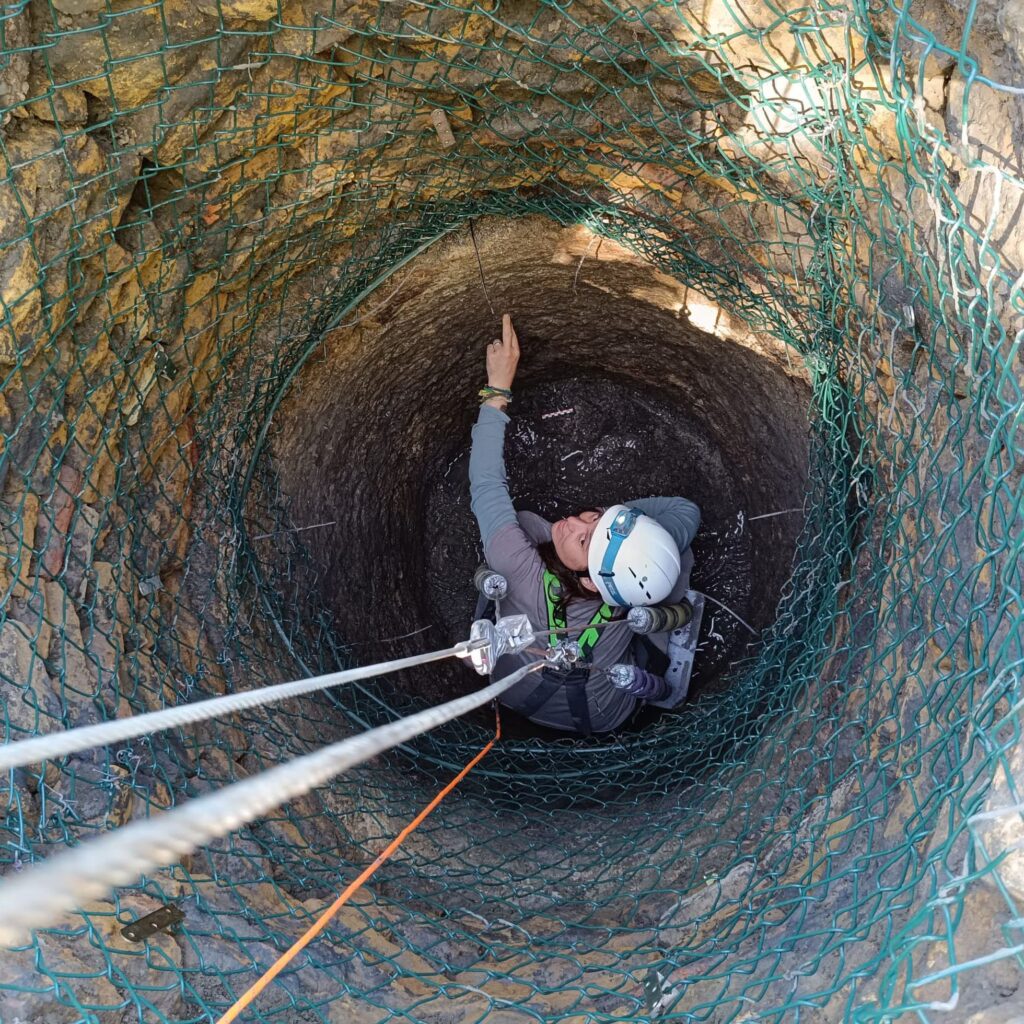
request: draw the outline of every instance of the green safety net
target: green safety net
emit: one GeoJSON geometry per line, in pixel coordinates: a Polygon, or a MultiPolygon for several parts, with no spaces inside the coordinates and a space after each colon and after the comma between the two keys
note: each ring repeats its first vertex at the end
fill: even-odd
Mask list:
{"type": "MultiPolygon", "coordinates": [[[[290,582],[311,557],[265,456],[275,409],[325,330],[349,314],[406,257],[482,215],[540,215],[617,239],[757,331],[783,340],[807,367],[813,392],[811,481],[797,557],[774,622],[724,685],[642,733],[580,741],[505,740],[250,1009],[245,1020],[310,1021],[947,1020],[1019,998],[1024,946],[1021,851],[1021,392],[1018,104],[1010,29],[985,5],[854,0],[808,4],[513,2],[288,3],[283,0],[22,0],[0,7],[0,243],[2,247],[0,665],[8,740],[361,662],[317,599],[290,582]]],[[[215,1021],[494,731],[467,719],[450,724],[73,913],[0,957],[2,1021],[215,1021]],[[132,944],[119,928],[170,901],[186,915],[178,929],[132,944]]],[[[419,706],[382,680],[11,772],[2,841],[6,875],[97,833],[149,815],[419,706]]]]}

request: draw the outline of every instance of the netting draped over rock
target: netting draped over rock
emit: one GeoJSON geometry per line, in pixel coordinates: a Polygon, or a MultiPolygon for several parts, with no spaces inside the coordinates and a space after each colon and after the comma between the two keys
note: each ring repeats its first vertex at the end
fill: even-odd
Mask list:
{"type": "MultiPolygon", "coordinates": [[[[403,2],[27,0],[0,10],[0,489],[0,675],[8,740],[437,645],[458,631],[472,551],[430,532],[432,511],[456,502],[482,347],[494,329],[492,305],[515,302],[528,338],[521,423],[532,431],[565,381],[648,404],[650,434],[693,445],[685,470],[716,481],[704,534],[755,566],[743,600],[760,636],[736,641],[694,701],[632,733],[581,741],[509,736],[255,1005],[252,1019],[272,1021],[769,1020],[1005,1019],[1021,993],[1024,912],[1021,551],[1023,5],[956,0],[823,2],[786,11],[773,3],[403,2]],[[602,319],[614,344],[590,348],[602,319]],[[418,530],[431,536],[433,554],[411,547],[418,530]],[[792,497],[801,514],[766,506],[792,497]]],[[[109,896],[0,956],[0,1019],[195,1022],[215,1019],[494,731],[486,717],[456,722],[109,896]],[[186,913],[180,930],[133,945],[119,927],[169,900],[186,913]]],[[[10,773],[3,838],[4,872],[414,708],[435,692],[420,680],[386,679],[10,773]]]]}

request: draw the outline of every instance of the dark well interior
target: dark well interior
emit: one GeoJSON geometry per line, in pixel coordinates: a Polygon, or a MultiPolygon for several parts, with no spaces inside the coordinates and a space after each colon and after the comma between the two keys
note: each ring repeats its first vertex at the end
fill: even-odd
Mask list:
{"type": "MultiPolygon", "coordinates": [[[[343,641],[356,644],[423,631],[372,650],[390,657],[449,644],[466,636],[476,600],[470,578],[482,555],[468,497],[468,448],[484,371],[484,348],[499,330],[500,313],[511,311],[523,348],[505,454],[515,503],[553,518],[586,507],[657,494],[681,494],[699,503],[704,518],[695,546],[694,586],[721,601],[758,631],[770,623],[791,563],[807,482],[809,389],[798,360],[773,340],[753,336],[718,307],[611,241],[580,227],[562,228],[540,218],[477,224],[477,249],[465,228],[434,243],[342,316],[342,325],[325,333],[276,413],[271,450],[285,503],[296,526],[329,523],[303,533],[314,571],[296,585],[317,588],[343,641]]],[[[693,691],[726,682],[729,662],[751,651],[755,637],[731,615],[709,604],[693,691]]],[[[463,693],[475,678],[464,666],[450,663],[398,677],[431,702],[463,693]]]]}

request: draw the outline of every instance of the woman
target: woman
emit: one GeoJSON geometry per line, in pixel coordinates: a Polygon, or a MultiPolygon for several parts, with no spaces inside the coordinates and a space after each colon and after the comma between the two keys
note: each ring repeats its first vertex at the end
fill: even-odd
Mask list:
{"type": "MultiPolygon", "coordinates": [[[[698,506],[682,498],[652,498],[604,509],[588,509],[552,524],[529,512],[517,513],[509,496],[503,454],[506,415],[520,352],[509,314],[503,317],[503,338],[488,345],[486,359],[488,385],[480,393],[483,401],[473,435],[470,463],[471,506],[480,528],[487,565],[507,579],[510,591],[502,601],[502,614],[525,614],[538,632],[539,645],[549,647],[566,636],[576,642],[579,660],[572,672],[549,669],[530,675],[505,692],[500,701],[536,723],[580,735],[614,730],[636,709],[638,698],[613,685],[606,670],[615,663],[634,664],[633,635],[624,617],[628,606],[678,600],[686,590],[692,557],[688,549],[701,520],[698,506]],[[568,627],[568,633],[541,632],[568,627]],[[604,622],[611,623],[599,629],[589,628],[604,622]]],[[[502,657],[493,671],[497,678],[537,659],[534,653],[502,657]]],[[[664,652],[668,637],[652,638],[664,652]]]]}

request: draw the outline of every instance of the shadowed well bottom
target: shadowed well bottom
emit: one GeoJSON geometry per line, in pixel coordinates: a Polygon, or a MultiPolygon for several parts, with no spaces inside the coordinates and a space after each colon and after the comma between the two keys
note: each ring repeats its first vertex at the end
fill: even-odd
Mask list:
{"type": "MultiPolygon", "coordinates": [[[[468,494],[468,448],[479,388],[485,381],[484,348],[501,328],[495,313],[512,312],[523,350],[505,449],[510,488],[517,505],[554,519],[582,508],[653,495],[681,494],[699,503],[704,521],[694,547],[693,585],[721,601],[759,631],[770,622],[790,565],[803,515],[790,513],[748,523],[749,518],[802,507],[807,481],[809,388],[795,358],[769,339],[753,338],[704,298],[610,241],[538,218],[488,222],[476,232],[487,291],[467,232],[432,245],[345,316],[354,325],[333,330],[303,368],[277,414],[271,452],[288,512],[296,524],[328,523],[302,538],[312,555],[311,576],[295,586],[315,588],[330,609],[342,640],[356,643],[418,631],[387,646],[388,657],[449,644],[467,636],[476,598],[470,576],[482,557],[468,494]]],[[[750,652],[757,639],[730,614],[709,604],[691,692],[726,686],[730,662],[750,652]]],[[[449,663],[403,675],[400,686],[433,703],[466,692],[478,679],[461,664],[449,663]]],[[[518,735],[532,729],[510,712],[507,725],[518,735]]]]}

